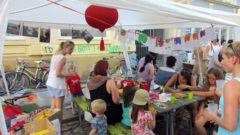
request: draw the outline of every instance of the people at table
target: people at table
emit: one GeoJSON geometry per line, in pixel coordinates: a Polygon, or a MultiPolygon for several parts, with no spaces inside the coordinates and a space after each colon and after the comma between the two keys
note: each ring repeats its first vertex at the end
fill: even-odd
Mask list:
{"type": "MultiPolygon", "coordinates": [[[[204,84],[203,88],[202,88],[198,91],[193,91],[193,94],[197,96],[208,97],[210,97],[207,99],[214,100],[215,103],[218,104],[219,98],[216,94],[216,80],[223,80],[224,78],[223,74],[220,69],[215,68],[211,68],[208,72],[207,77],[207,79],[205,83],[204,84]]],[[[202,114],[202,110],[194,107],[193,111],[195,132],[196,135],[206,134],[206,130],[205,130],[204,126],[206,122],[201,114],[202,114]]],[[[199,104],[200,108],[206,103],[204,102],[203,102],[199,104]]]]}
{"type": "Polygon", "coordinates": [[[221,66],[224,70],[225,71],[229,73],[233,73],[233,78],[229,81],[225,83],[223,90],[223,96],[221,96],[219,103],[219,109],[221,114],[221,118],[214,112],[206,108],[203,112],[203,117],[207,120],[211,121],[219,125],[218,135],[239,135],[240,133],[240,107],[239,109],[240,103],[240,52],[240,42],[238,41],[239,42],[234,42],[232,45],[224,46],[221,50],[220,52],[222,56],[221,66]]]}
{"type": "Polygon", "coordinates": [[[145,90],[140,89],[136,91],[133,100],[133,106],[131,112],[131,127],[133,135],[154,135],[153,130],[155,128],[156,124],[156,119],[155,121],[156,113],[156,112],[151,113],[149,110],[148,106],[148,102],[150,101],[149,93],[145,90]]]}
{"type": "Polygon", "coordinates": [[[107,123],[109,124],[113,124],[121,121],[122,119],[122,112],[123,112],[121,104],[119,102],[119,94],[115,83],[114,80],[113,80],[108,77],[107,78],[109,64],[108,63],[107,61],[101,60],[99,61],[98,61],[94,67],[94,76],[90,78],[89,79],[87,83],[88,88],[90,92],[91,101],[95,100],[96,99],[103,99],[107,104],[107,109],[105,113],[105,114],[107,118],[107,123]]]}
{"type": "Polygon", "coordinates": [[[167,82],[175,73],[175,72],[174,68],[176,63],[176,58],[174,56],[171,56],[167,57],[166,63],[166,67],[160,67],[157,71],[155,78],[155,81],[154,82],[159,85],[165,86],[167,82]]]}
{"type": "Polygon", "coordinates": [[[154,70],[154,65],[152,64],[153,58],[152,60],[152,55],[151,57],[148,53],[145,57],[145,60],[143,64],[140,63],[139,66],[137,73],[137,77],[138,79],[142,79],[147,82],[151,82],[154,77],[155,69],[154,70]]]}
{"type": "Polygon", "coordinates": [[[177,92],[188,91],[192,91],[197,90],[196,83],[196,77],[192,75],[191,71],[190,71],[187,69],[182,69],[181,72],[174,75],[170,78],[165,86],[166,93],[167,92],[175,93],[177,92]]]}
{"type": "Polygon", "coordinates": [[[131,126],[131,119],[129,113],[132,108],[132,104],[133,98],[135,94],[136,90],[134,86],[127,86],[123,88],[123,92],[122,97],[123,101],[122,104],[123,112],[122,116],[123,118],[121,122],[126,126],[130,128],[131,126]]]}

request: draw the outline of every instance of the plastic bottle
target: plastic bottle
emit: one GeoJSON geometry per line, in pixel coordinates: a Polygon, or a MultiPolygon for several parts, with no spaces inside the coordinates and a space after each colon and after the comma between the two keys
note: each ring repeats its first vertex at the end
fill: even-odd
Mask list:
{"type": "Polygon", "coordinates": [[[154,92],[154,87],[155,83],[154,80],[152,80],[150,86],[150,92],[154,92]]]}

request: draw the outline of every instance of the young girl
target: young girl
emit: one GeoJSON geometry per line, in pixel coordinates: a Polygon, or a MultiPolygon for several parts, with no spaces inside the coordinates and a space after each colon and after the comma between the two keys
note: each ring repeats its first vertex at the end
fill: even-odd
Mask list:
{"type": "Polygon", "coordinates": [[[222,56],[221,66],[225,71],[229,73],[233,73],[233,79],[225,83],[223,90],[223,94],[220,99],[219,104],[219,108],[221,111],[221,118],[214,112],[210,111],[212,110],[206,109],[204,110],[203,115],[206,120],[210,120],[219,125],[218,135],[239,135],[240,133],[240,99],[240,48],[240,42],[236,42],[231,45],[225,46],[224,46],[220,52],[222,56]]]}
{"type": "Polygon", "coordinates": [[[78,96],[83,96],[82,90],[80,82],[80,76],[76,73],[76,69],[74,65],[71,65],[70,67],[69,65],[68,72],[73,74],[73,75],[66,78],[66,92],[68,96],[68,86],[70,91],[71,97],[71,105],[73,113],[73,114],[77,114],[76,113],[74,102],[74,98],[78,96]]]}
{"type": "Polygon", "coordinates": [[[156,112],[152,113],[149,111],[148,110],[148,103],[150,99],[149,97],[149,93],[145,90],[144,90],[141,89],[136,91],[133,101],[133,105],[131,113],[131,118],[132,122],[131,123],[132,133],[135,135],[154,135],[153,131],[151,131],[155,128],[156,122],[155,118],[156,116],[156,112]]]}
{"type": "Polygon", "coordinates": [[[193,91],[197,89],[196,84],[196,79],[188,69],[182,69],[180,73],[173,75],[168,81],[165,86],[166,91],[168,92],[175,93],[188,90],[189,91],[193,91]]]}
{"type": "MultiPolygon", "coordinates": [[[[193,91],[193,94],[197,96],[210,97],[208,98],[213,99],[216,104],[218,104],[219,98],[215,93],[216,93],[216,80],[223,80],[224,78],[223,74],[219,69],[215,68],[211,68],[208,72],[207,76],[207,80],[204,84],[202,91],[193,91]]],[[[194,108],[193,113],[195,114],[193,114],[195,118],[194,120],[195,126],[195,134],[199,135],[204,134],[206,134],[206,129],[205,131],[204,125],[206,122],[202,116],[201,117],[202,111],[200,107],[200,111],[196,108],[194,108]]],[[[203,107],[204,103],[199,105],[201,107],[203,107]]]]}
{"type": "Polygon", "coordinates": [[[131,126],[131,121],[129,113],[131,108],[132,108],[132,101],[136,90],[134,86],[126,86],[125,88],[124,86],[123,93],[123,102],[122,104],[123,112],[122,116],[123,118],[121,122],[126,126],[129,127],[131,126]]]}

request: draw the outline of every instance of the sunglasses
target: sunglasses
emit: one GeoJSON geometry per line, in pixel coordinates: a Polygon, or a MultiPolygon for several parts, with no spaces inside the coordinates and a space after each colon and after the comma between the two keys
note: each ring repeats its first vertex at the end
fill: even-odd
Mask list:
{"type": "Polygon", "coordinates": [[[181,72],[181,74],[186,75],[191,75],[193,74],[189,71],[185,69],[184,68],[181,72]]]}
{"type": "Polygon", "coordinates": [[[236,55],[237,55],[236,51],[234,49],[232,44],[230,44],[229,43],[228,48],[231,48],[235,56],[236,55]]]}

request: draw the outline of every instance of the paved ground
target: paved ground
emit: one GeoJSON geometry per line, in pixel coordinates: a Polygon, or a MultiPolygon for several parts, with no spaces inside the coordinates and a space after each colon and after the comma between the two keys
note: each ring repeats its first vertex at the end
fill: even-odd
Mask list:
{"type": "Polygon", "coordinates": [[[63,134],[61,135],[88,135],[91,129],[90,128],[90,124],[83,119],[83,115],[82,118],[82,124],[81,127],[79,123],[79,119],[78,115],[74,115],[71,109],[70,107],[69,109],[70,103],[70,99],[68,98],[66,98],[65,102],[65,106],[63,114],[63,129],[66,129],[66,131],[61,133],[63,134]]]}

